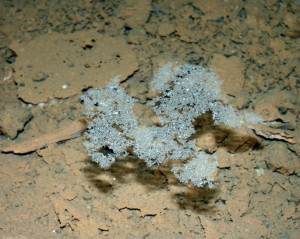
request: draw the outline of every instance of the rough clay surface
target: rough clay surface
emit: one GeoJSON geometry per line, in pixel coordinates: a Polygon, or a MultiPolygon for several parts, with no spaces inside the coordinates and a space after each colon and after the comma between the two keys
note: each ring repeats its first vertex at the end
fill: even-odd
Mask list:
{"type": "MultiPolygon", "coordinates": [[[[224,80],[223,89],[230,98],[229,103],[239,109],[252,109],[267,121],[272,122],[272,131],[277,140],[262,138],[249,129],[230,130],[212,125],[209,117],[203,117],[197,133],[197,147],[211,153],[218,152],[220,169],[216,177],[218,183],[214,189],[198,188],[181,184],[170,174],[168,166],[147,169],[142,162],[129,157],[116,164],[108,171],[103,171],[90,161],[82,144],[82,136],[59,143],[50,145],[31,154],[19,155],[0,153],[0,238],[167,238],[211,238],[298,238],[300,225],[300,189],[299,180],[300,168],[299,125],[300,65],[299,61],[300,31],[300,1],[239,1],[235,0],[191,1],[171,0],[147,1],[132,0],[128,1],[14,1],[0,1],[0,148],[55,132],[84,117],[79,97],[86,88],[105,86],[113,76],[120,75],[124,86],[129,93],[143,102],[152,97],[149,87],[149,82],[156,70],[166,62],[186,62],[203,65],[214,70],[224,80]],[[293,139],[294,144],[288,143],[286,139],[293,139]]],[[[138,104],[137,111],[147,124],[153,115],[138,104]]]]}

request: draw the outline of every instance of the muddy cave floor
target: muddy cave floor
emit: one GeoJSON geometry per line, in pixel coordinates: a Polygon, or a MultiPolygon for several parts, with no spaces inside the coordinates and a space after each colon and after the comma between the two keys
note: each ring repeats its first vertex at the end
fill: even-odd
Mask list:
{"type": "MultiPolygon", "coordinates": [[[[299,1],[180,1],[176,0],[156,1],[41,1],[0,1],[0,151],[0,238],[213,238],[296,238],[300,233],[299,140],[300,50],[300,6],[299,1]],[[238,109],[249,109],[262,116],[265,121],[272,122],[271,126],[252,130],[246,128],[230,130],[212,125],[209,119],[204,119],[197,141],[198,148],[219,154],[219,168],[214,189],[199,188],[179,183],[167,166],[148,168],[140,160],[129,157],[118,162],[105,172],[91,161],[83,145],[82,125],[78,123],[85,117],[79,98],[83,91],[92,87],[105,87],[114,76],[119,75],[128,93],[138,99],[142,106],[151,96],[148,85],[153,75],[165,62],[186,62],[202,65],[215,71],[224,82],[221,88],[229,98],[229,104],[238,109]],[[36,146],[32,153],[4,153],[3,149],[10,147],[25,150],[36,146]]],[[[141,107],[137,109],[140,116],[147,114],[141,107]]]]}

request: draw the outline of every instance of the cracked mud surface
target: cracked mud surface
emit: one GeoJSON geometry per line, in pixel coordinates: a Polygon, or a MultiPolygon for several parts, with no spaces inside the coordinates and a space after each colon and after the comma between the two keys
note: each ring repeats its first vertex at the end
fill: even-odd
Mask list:
{"type": "MultiPolygon", "coordinates": [[[[299,183],[300,165],[299,115],[300,111],[300,53],[300,1],[182,1],[178,0],[154,1],[17,1],[0,1],[0,150],[38,138],[45,140],[43,146],[26,154],[0,153],[0,238],[168,238],[211,238],[298,238],[300,225],[300,187],[299,183]],[[222,88],[229,98],[229,103],[238,109],[250,109],[263,117],[264,121],[271,122],[271,127],[252,130],[244,128],[235,130],[215,126],[204,116],[196,146],[209,152],[217,151],[219,158],[219,170],[216,177],[217,183],[213,189],[195,187],[182,184],[171,174],[167,166],[146,168],[143,162],[131,157],[121,160],[105,172],[90,160],[83,145],[84,137],[80,132],[73,132],[72,136],[57,143],[51,143],[46,139],[62,132],[75,122],[84,119],[82,106],[79,99],[82,92],[91,87],[104,87],[114,76],[119,75],[128,93],[145,103],[150,96],[149,82],[160,66],[169,61],[199,64],[212,69],[224,80],[222,88]]],[[[139,116],[148,113],[139,110],[139,116]]]]}

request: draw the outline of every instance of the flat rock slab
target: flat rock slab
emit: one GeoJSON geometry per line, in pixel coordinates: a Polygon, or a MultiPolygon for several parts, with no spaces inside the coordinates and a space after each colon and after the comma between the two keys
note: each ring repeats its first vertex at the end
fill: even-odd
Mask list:
{"type": "Polygon", "coordinates": [[[17,59],[14,67],[15,71],[15,79],[18,85],[18,96],[24,101],[28,103],[37,104],[43,102],[47,102],[52,99],[59,98],[67,98],[73,95],[80,94],[82,90],[91,87],[105,87],[113,77],[120,75],[120,80],[124,80],[130,75],[137,70],[138,66],[135,54],[126,42],[123,37],[112,37],[103,35],[96,32],[86,31],[72,34],[63,34],[53,33],[42,36],[27,43],[12,43],[11,48],[17,53],[17,59]]]}

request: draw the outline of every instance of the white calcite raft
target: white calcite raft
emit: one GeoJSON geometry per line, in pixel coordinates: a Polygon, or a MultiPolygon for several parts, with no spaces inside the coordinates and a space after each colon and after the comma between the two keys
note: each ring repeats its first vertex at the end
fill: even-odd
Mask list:
{"type": "Polygon", "coordinates": [[[190,139],[195,132],[194,123],[197,117],[211,111],[214,124],[223,124],[231,128],[241,127],[245,124],[254,124],[261,123],[260,117],[250,113],[240,113],[232,107],[223,103],[224,97],[220,88],[222,81],[212,72],[202,67],[189,64],[175,65],[168,63],[162,67],[152,81],[152,88],[160,95],[148,102],[158,117],[159,125],[147,126],[139,125],[133,109],[137,100],[127,94],[119,84],[118,78],[114,78],[107,87],[88,90],[82,97],[86,110],[86,115],[89,119],[87,135],[88,140],[84,143],[93,161],[97,162],[102,168],[107,169],[113,164],[118,157],[125,157],[129,154],[133,154],[144,160],[148,166],[164,164],[170,160],[180,160],[184,162],[183,166],[174,166],[172,171],[180,181],[186,183],[190,182],[199,187],[204,185],[213,186],[214,177],[218,164],[216,155],[196,150],[195,140],[190,139]]]}

